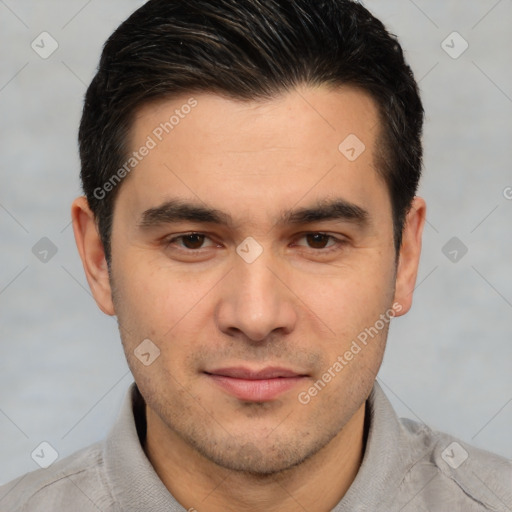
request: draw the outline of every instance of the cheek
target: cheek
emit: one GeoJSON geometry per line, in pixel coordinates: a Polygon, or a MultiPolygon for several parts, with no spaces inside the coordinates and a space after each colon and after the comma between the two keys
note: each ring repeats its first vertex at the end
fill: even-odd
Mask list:
{"type": "Polygon", "coordinates": [[[394,272],[391,265],[383,265],[382,259],[378,261],[367,256],[362,255],[358,263],[340,268],[328,275],[305,275],[295,276],[295,283],[290,284],[300,298],[304,298],[304,304],[326,324],[336,340],[346,340],[350,337],[358,335],[359,331],[374,324],[381,314],[388,309],[394,294],[394,272]]]}
{"type": "Polygon", "coordinates": [[[127,258],[113,269],[116,292],[116,312],[119,320],[133,338],[147,337],[164,346],[166,341],[188,327],[192,321],[198,325],[198,315],[208,303],[208,295],[218,280],[215,275],[180,271],[167,267],[156,265],[154,261],[136,252],[131,258],[127,258]]]}

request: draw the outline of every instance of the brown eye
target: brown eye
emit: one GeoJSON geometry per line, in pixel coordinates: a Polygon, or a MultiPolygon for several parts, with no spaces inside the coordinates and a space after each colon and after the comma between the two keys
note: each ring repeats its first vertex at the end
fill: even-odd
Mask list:
{"type": "Polygon", "coordinates": [[[323,249],[327,247],[327,245],[332,237],[321,233],[310,234],[306,235],[307,242],[310,247],[316,249],[323,249]]]}
{"type": "Polygon", "coordinates": [[[205,235],[197,234],[191,234],[189,235],[185,235],[181,237],[182,244],[185,248],[193,250],[201,248],[203,244],[205,239],[205,235]]]}

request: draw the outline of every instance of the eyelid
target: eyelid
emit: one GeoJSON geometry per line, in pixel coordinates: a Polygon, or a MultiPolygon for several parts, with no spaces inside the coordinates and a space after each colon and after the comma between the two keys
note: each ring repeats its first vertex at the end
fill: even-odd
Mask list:
{"type": "Polygon", "coordinates": [[[163,239],[163,243],[165,247],[168,247],[175,242],[188,236],[197,235],[205,237],[205,240],[209,240],[213,244],[208,246],[197,249],[188,249],[183,247],[175,246],[180,250],[185,251],[190,253],[202,251],[203,249],[208,248],[214,246],[218,246],[219,244],[213,240],[210,236],[202,232],[193,231],[191,232],[187,232],[179,234],[175,234],[168,236],[163,239]]]}
{"type": "Polygon", "coordinates": [[[331,234],[329,232],[317,231],[308,231],[310,232],[305,232],[296,237],[295,240],[299,240],[310,235],[322,235],[328,237],[335,243],[325,248],[317,249],[301,245],[297,245],[300,247],[303,247],[317,253],[326,253],[332,250],[338,250],[342,246],[348,243],[348,240],[344,237],[331,234]]]}

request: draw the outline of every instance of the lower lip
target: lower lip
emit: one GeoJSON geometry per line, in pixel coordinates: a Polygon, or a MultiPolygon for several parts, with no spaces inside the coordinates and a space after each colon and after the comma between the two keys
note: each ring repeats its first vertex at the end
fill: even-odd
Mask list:
{"type": "Polygon", "coordinates": [[[293,388],[305,378],[300,376],[294,377],[287,377],[253,380],[228,377],[210,374],[209,376],[221,388],[237,398],[244,401],[261,402],[270,401],[293,388]]]}

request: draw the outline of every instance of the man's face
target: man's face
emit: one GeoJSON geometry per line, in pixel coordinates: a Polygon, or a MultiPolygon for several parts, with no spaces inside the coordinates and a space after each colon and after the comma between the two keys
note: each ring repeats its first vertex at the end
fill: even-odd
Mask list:
{"type": "Polygon", "coordinates": [[[134,151],[147,144],[149,135],[156,144],[123,182],[115,204],[112,238],[112,279],[115,308],[128,361],[152,419],[210,460],[230,469],[267,473],[297,465],[331,441],[362,407],[381,363],[391,308],[395,298],[395,260],[391,206],[387,188],[375,169],[374,152],[379,129],[375,102],[359,90],[322,88],[297,90],[267,102],[238,102],[207,94],[195,94],[196,107],[183,109],[190,96],[150,105],[138,112],[130,145],[134,151]],[[157,129],[179,109],[179,121],[168,133],[157,129]],[[133,352],[146,339],[142,360],[148,362],[160,351],[160,355],[147,367],[133,352]]]}

